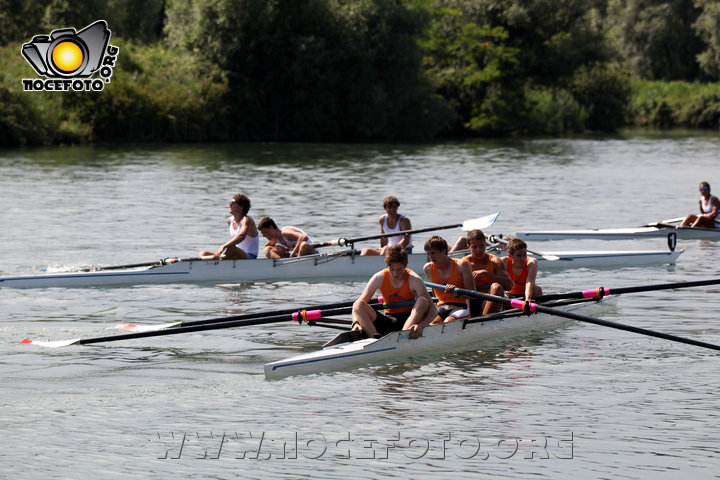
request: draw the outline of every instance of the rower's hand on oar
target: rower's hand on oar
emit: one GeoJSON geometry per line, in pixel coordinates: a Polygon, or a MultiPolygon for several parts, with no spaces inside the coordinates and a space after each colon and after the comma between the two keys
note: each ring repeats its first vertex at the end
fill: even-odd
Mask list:
{"type": "Polygon", "coordinates": [[[445,291],[448,292],[452,292],[456,287],[455,285],[451,284],[446,284],[445,287],[445,291]]]}

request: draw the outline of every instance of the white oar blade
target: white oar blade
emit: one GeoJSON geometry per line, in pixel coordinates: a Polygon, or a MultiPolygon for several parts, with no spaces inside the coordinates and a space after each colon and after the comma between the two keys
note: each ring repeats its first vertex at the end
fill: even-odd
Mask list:
{"type": "Polygon", "coordinates": [[[144,325],[130,324],[119,325],[115,328],[121,330],[131,332],[142,332],[162,330],[180,325],[181,322],[173,322],[171,323],[162,324],[154,325],[144,325]]]}
{"type": "Polygon", "coordinates": [[[494,224],[501,212],[496,212],[496,213],[482,217],[477,218],[473,219],[465,220],[462,225],[462,230],[467,231],[473,230],[475,229],[482,230],[487,228],[494,224]]]}
{"type": "Polygon", "coordinates": [[[51,348],[56,348],[63,347],[71,345],[78,343],[81,339],[76,339],[53,341],[37,341],[25,339],[18,343],[23,344],[31,344],[51,348]]]}

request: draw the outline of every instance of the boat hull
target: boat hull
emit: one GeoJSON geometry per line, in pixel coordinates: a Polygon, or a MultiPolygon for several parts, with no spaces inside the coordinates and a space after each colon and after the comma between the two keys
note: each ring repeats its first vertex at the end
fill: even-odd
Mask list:
{"type": "Polygon", "coordinates": [[[669,233],[676,233],[677,239],[688,240],[700,239],[711,240],[720,240],[720,229],[691,228],[687,227],[672,228],[652,227],[639,227],[637,228],[599,229],[573,230],[541,231],[516,232],[515,236],[526,241],[564,240],[571,239],[593,239],[620,240],[650,238],[667,238],[669,233]]]}
{"type": "MultiPolygon", "coordinates": [[[[499,318],[484,320],[459,321],[429,326],[424,329],[422,337],[418,339],[410,339],[407,332],[393,332],[379,339],[366,339],[329,346],[320,350],[299,355],[266,364],[264,370],[266,379],[277,379],[290,376],[345,370],[368,365],[378,365],[397,362],[412,356],[473,350],[509,337],[534,331],[548,330],[573,321],[562,317],[541,313],[528,316],[516,312],[499,318]]],[[[556,308],[571,311],[582,309],[584,313],[606,307],[616,297],[608,297],[601,302],[586,300],[556,308]]]]}
{"type": "MultiPolygon", "coordinates": [[[[386,266],[382,256],[369,256],[327,254],[289,259],[274,260],[270,259],[208,261],[204,260],[178,262],[156,267],[124,270],[105,270],[89,272],[72,272],[10,277],[0,277],[0,287],[25,288],[76,287],[87,287],[117,285],[192,282],[232,283],[299,280],[304,281],[314,281],[339,278],[366,279],[386,266]]],[[[587,251],[583,252],[546,252],[561,259],[557,260],[538,258],[540,270],[579,268],[621,267],[671,263],[676,261],[681,251],[587,251]]],[[[426,254],[411,254],[408,267],[419,273],[427,260],[426,254]]]]}

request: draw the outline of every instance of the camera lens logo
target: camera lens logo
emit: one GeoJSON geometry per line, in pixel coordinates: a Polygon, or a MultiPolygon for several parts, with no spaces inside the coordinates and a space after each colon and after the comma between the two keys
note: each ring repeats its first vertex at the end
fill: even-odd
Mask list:
{"type": "Polygon", "coordinates": [[[23,44],[21,52],[23,56],[38,74],[49,80],[33,79],[23,79],[24,90],[55,91],[59,90],[100,91],[110,81],[119,49],[109,44],[111,33],[105,21],[100,20],[79,31],[72,28],[55,29],[50,35],[36,35],[30,42],[23,44]],[[97,71],[102,79],[90,79],[97,71]]]}

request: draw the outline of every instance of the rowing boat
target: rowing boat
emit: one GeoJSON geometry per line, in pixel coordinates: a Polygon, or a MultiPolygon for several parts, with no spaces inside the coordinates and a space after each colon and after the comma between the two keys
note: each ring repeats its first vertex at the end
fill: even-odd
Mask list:
{"type": "MultiPolygon", "coordinates": [[[[172,262],[164,259],[156,265],[118,270],[76,271],[51,273],[23,276],[0,277],[0,287],[26,288],[73,287],[88,287],[112,285],[146,284],[190,282],[233,283],[293,280],[314,281],[336,278],[351,278],[366,279],[385,267],[383,256],[359,256],[356,251],[344,251],[288,259],[212,260],[191,259],[172,262]]],[[[540,270],[636,266],[674,263],[682,251],[653,250],[649,251],[569,251],[545,252],[538,258],[540,270]]],[[[419,273],[428,259],[424,254],[409,254],[409,267],[419,273]]],[[[468,252],[456,252],[455,256],[464,255],[468,252]]]]}
{"type": "MultiPolygon", "coordinates": [[[[566,318],[545,313],[537,313],[528,317],[515,309],[506,312],[467,320],[427,326],[423,331],[422,338],[410,340],[408,331],[401,331],[388,334],[379,339],[367,338],[351,341],[351,332],[342,333],[325,345],[321,350],[305,353],[269,363],[264,366],[265,378],[270,379],[277,379],[289,376],[351,369],[367,365],[378,365],[397,362],[415,356],[452,352],[460,352],[478,349],[484,346],[492,345],[506,338],[534,331],[541,331],[554,328],[571,321],[566,318]]],[[[607,297],[601,302],[591,299],[586,299],[579,301],[565,301],[554,304],[553,308],[569,311],[576,311],[582,308],[584,313],[606,307],[609,302],[613,302],[618,297],[607,297]]]]}
{"type": "Polygon", "coordinates": [[[676,227],[660,224],[631,228],[598,229],[570,230],[526,231],[515,232],[515,236],[526,241],[577,239],[593,239],[618,240],[667,237],[668,233],[676,233],[677,239],[690,240],[700,239],[709,240],[720,240],[720,229],[676,227]]]}

